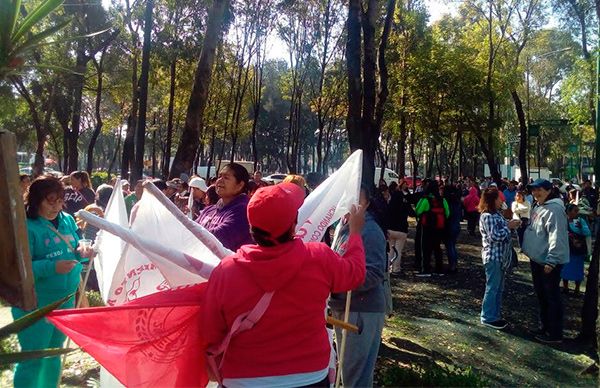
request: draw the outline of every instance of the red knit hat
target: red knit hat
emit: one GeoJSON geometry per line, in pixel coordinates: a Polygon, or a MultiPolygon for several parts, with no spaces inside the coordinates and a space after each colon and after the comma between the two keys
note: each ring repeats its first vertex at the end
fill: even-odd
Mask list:
{"type": "Polygon", "coordinates": [[[292,225],[297,219],[298,210],[304,201],[305,195],[304,190],[297,185],[292,183],[282,183],[272,186],[263,187],[257,190],[248,203],[247,212],[249,224],[253,227],[256,227],[269,233],[271,237],[275,238],[279,237],[289,230],[292,225]]]}

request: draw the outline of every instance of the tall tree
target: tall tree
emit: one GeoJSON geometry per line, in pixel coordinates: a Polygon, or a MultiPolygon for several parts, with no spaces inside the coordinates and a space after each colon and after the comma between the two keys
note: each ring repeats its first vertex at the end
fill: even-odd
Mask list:
{"type": "Polygon", "coordinates": [[[134,182],[142,178],[144,163],[145,146],[146,124],[146,119],[148,96],[148,80],[150,68],[151,32],[152,32],[154,0],[147,0],[144,17],[144,38],[142,52],[142,58],[140,79],[139,86],[139,116],[136,129],[135,144],[135,162],[131,170],[132,174],[131,180],[134,182]]]}
{"type": "Polygon", "coordinates": [[[366,4],[359,0],[350,0],[348,7],[346,54],[348,81],[348,114],[346,123],[349,141],[351,150],[363,149],[363,184],[373,186],[375,154],[377,150],[381,124],[376,115],[384,104],[387,98],[387,72],[385,64],[385,51],[391,23],[395,6],[395,0],[388,0],[386,17],[379,47],[379,64],[378,61],[376,43],[376,26],[380,11],[380,4],[375,0],[368,0],[366,4]],[[380,71],[379,78],[380,82],[379,95],[377,93],[377,63],[380,71]]]}
{"type": "Polygon", "coordinates": [[[195,159],[200,137],[200,131],[203,127],[204,113],[208,97],[213,65],[215,57],[216,47],[222,36],[222,27],[224,23],[225,11],[228,8],[229,0],[214,0],[213,4],[209,12],[206,33],[197,67],[193,86],[188,105],[185,122],[181,138],[170,173],[170,177],[179,177],[181,173],[190,171],[193,165],[195,159]]]}

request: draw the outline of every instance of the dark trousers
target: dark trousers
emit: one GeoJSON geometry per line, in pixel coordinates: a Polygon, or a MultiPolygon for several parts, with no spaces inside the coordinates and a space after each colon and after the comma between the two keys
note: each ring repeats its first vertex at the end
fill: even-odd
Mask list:
{"type": "Polygon", "coordinates": [[[466,211],[465,216],[467,220],[467,230],[470,235],[474,235],[476,226],[477,226],[479,219],[479,212],[475,211],[476,212],[467,212],[466,211]]]}
{"type": "Polygon", "coordinates": [[[431,273],[431,255],[434,254],[435,258],[435,271],[441,273],[443,270],[443,254],[441,246],[444,235],[444,231],[426,227],[421,229],[421,235],[419,240],[421,253],[421,259],[417,266],[420,272],[427,273],[431,273]]]}
{"type": "Polygon", "coordinates": [[[563,325],[563,309],[560,288],[560,276],[563,265],[556,265],[548,275],[544,271],[544,265],[530,261],[534,288],[538,298],[539,304],[540,320],[542,329],[548,332],[550,337],[558,339],[562,339],[563,325]]]}
{"type": "Polygon", "coordinates": [[[529,223],[529,219],[527,218],[521,218],[521,225],[517,230],[518,239],[519,243],[519,246],[522,247],[523,241],[524,232],[527,227],[529,223]]]}
{"type": "Polygon", "coordinates": [[[457,264],[458,254],[456,246],[460,228],[460,224],[457,228],[451,228],[455,230],[450,230],[446,232],[446,235],[444,239],[444,243],[446,248],[450,270],[454,270],[457,268],[457,264]]]}
{"type": "Polygon", "coordinates": [[[414,243],[415,249],[415,268],[420,271],[422,260],[422,248],[421,250],[422,243],[422,239],[423,235],[422,231],[423,229],[420,223],[421,222],[418,222],[416,227],[415,244],[414,243]]]}

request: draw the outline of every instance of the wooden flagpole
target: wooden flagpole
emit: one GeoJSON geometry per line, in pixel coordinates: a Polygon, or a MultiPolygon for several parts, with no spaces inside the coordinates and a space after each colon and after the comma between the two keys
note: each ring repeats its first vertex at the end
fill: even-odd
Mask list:
{"type": "MultiPolygon", "coordinates": [[[[83,279],[83,282],[80,282],[79,291],[79,297],[76,304],[75,308],[78,309],[80,308],[84,297],[85,297],[85,290],[94,261],[95,255],[90,258],[88,268],[83,279]]],[[[58,379],[56,386],[59,388],[62,375],[67,354],[64,354],[61,359],[61,364],[58,379]]],[[[67,337],[68,339],[65,348],[69,348],[71,344],[71,338],[67,337]]]]}
{"type": "MultiPolygon", "coordinates": [[[[336,381],[335,388],[339,388],[340,387],[342,371],[344,360],[346,343],[347,335],[347,329],[343,327],[342,332],[342,336],[339,357],[338,368],[338,372],[336,375],[336,381]]],[[[344,317],[344,323],[348,324],[349,320],[350,308],[351,303],[352,291],[347,291],[346,302],[344,317]]]]}

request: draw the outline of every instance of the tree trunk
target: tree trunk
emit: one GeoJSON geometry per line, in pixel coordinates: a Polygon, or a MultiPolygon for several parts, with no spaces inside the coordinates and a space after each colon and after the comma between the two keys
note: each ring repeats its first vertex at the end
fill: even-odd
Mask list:
{"type": "Polygon", "coordinates": [[[347,73],[348,83],[347,91],[348,99],[348,111],[346,125],[351,152],[362,148],[363,142],[363,132],[361,126],[362,94],[361,65],[361,26],[360,22],[361,0],[349,0],[348,10],[347,31],[346,54],[347,73]]]}
{"type": "Polygon", "coordinates": [[[145,143],[147,106],[148,92],[148,83],[150,64],[151,36],[153,20],[153,14],[154,0],[147,0],[144,17],[144,37],[142,53],[141,73],[139,83],[139,119],[136,127],[135,142],[135,159],[131,171],[132,175],[131,179],[134,182],[142,178],[144,165],[145,143]]]}
{"type": "Polygon", "coordinates": [[[522,102],[516,90],[511,91],[511,95],[513,99],[518,119],[519,125],[519,166],[521,173],[522,180],[523,184],[527,184],[528,182],[527,157],[528,153],[528,129],[522,102]]]}
{"type": "Polygon", "coordinates": [[[97,82],[95,106],[95,111],[96,125],[88,146],[86,170],[91,177],[93,167],[93,162],[94,148],[99,135],[103,126],[102,118],[100,113],[100,109],[102,97],[103,79],[103,66],[104,56],[106,52],[106,47],[102,52],[99,63],[94,58],[94,63],[96,67],[97,73],[97,82]]]}
{"type": "Polygon", "coordinates": [[[36,133],[36,138],[37,144],[32,174],[34,178],[43,174],[44,164],[44,148],[47,136],[46,128],[45,127],[40,119],[38,111],[34,102],[25,86],[20,78],[12,76],[11,81],[19,93],[26,101],[30,112],[36,133]]]}
{"type": "Polygon", "coordinates": [[[108,175],[108,179],[110,179],[112,170],[118,156],[122,139],[122,127],[120,124],[117,139],[117,144],[115,148],[113,156],[111,159],[109,166],[107,170],[108,175]]]}
{"type": "Polygon", "coordinates": [[[194,83],[188,105],[184,127],[173,165],[170,172],[170,177],[178,177],[182,172],[189,171],[192,167],[196,151],[199,141],[199,131],[203,127],[204,111],[206,106],[215,54],[217,44],[221,38],[225,11],[228,8],[229,0],[215,0],[209,12],[207,28],[195,75],[194,83]]]}
{"type": "Polygon", "coordinates": [[[137,123],[138,105],[138,84],[137,71],[138,53],[136,48],[132,57],[132,75],[131,79],[132,85],[132,90],[131,111],[128,120],[128,124],[125,139],[123,146],[123,151],[121,167],[121,177],[125,179],[129,179],[129,173],[134,161],[135,141],[135,135],[137,123]]]}
{"type": "Polygon", "coordinates": [[[162,167],[162,175],[165,179],[168,177],[170,164],[173,130],[174,101],[175,97],[176,85],[176,59],[172,59],[170,66],[170,91],[169,95],[168,116],[167,129],[164,160],[165,162],[162,167]]]}
{"type": "Polygon", "coordinates": [[[597,327],[596,327],[598,315],[599,262],[600,252],[600,244],[596,243],[600,240],[600,233],[597,234],[592,255],[592,259],[589,266],[586,282],[586,289],[584,297],[584,302],[582,308],[582,317],[581,330],[579,336],[582,340],[596,348],[597,348],[597,327]]]}
{"type": "Polygon", "coordinates": [[[416,188],[416,184],[418,172],[418,160],[416,156],[415,149],[416,138],[414,128],[410,133],[410,148],[409,150],[412,163],[412,174],[413,192],[416,188]]]}
{"type": "Polygon", "coordinates": [[[73,108],[71,125],[68,136],[68,165],[67,172],[69,173],[78,170],[78,143],[81,119],[83,90],[85,83],[85,79],[84,74],[86,70],[87,64],[90,59],[85,52],[85,41],[79,41],[78,46],[76,64],[75,68],[78,74],[73,74],[73,108]]]}

